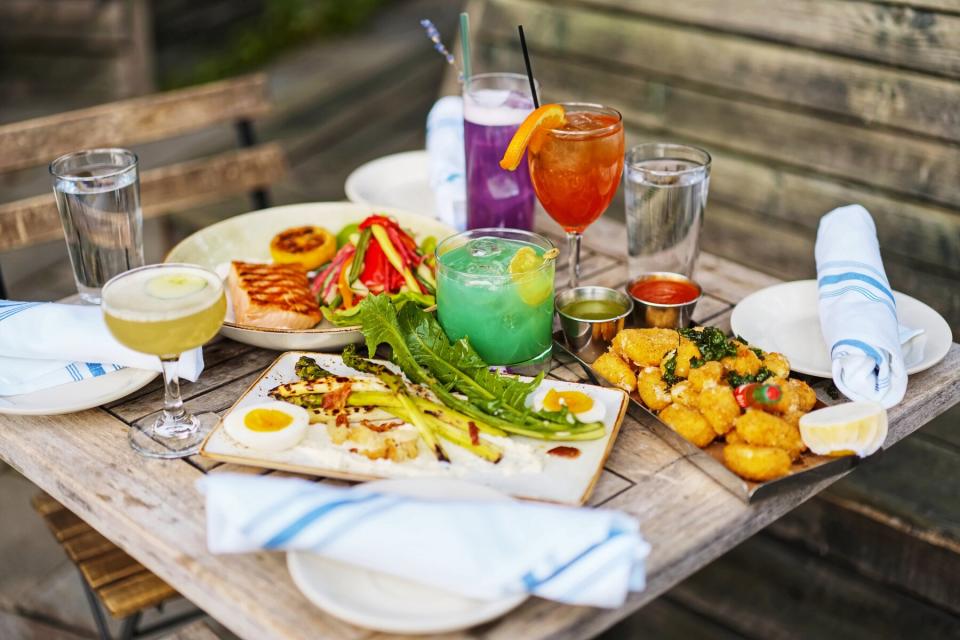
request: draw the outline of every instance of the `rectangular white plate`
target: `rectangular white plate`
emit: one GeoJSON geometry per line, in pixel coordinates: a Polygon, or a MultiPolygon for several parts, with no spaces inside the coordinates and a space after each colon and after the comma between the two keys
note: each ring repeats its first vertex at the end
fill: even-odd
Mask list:
{"type": "MultiPolygon", "coordinates": [[[[419,458],[401,463],[380,460],[374,461],[348,451],[348,445],[334,445],[329,438],[324,424],[311,425],[303,442],[290,450],[279,452],[268,452],[249,448],[233,440],[223,428],[223,420],[214,428],[201,449],[201,455],[223,461],[356,481],[417,476],[454,477],[485,485],[516,497],[576,505],[583,504],[589,497],[615,440],[628,404],[626,395],[622,390],[545,379],[541,388],[554,387],[560,390],[577,390],[588,394],[605,408],[605,435],[601,439],[579,442],[544,441],[520,437],[493,440],[505,448],[503,459],[497,465],[486,462],[447,441],[442,441],[452,463],[436,462],[423,449],[419,458]],[[546,454],[554,446],[574,446],[582,452],[576,459],[546,454]]],[[[344,364],[340,356],[320,353],[286,352],[279,357],[224,415],[224,419],[234,411],[269,400],[268,391],[278,385],[297,380],[293,366],[302,354],[314,358],[320,366],[337,375],[350,375],[356,373],[344,364]]]]}

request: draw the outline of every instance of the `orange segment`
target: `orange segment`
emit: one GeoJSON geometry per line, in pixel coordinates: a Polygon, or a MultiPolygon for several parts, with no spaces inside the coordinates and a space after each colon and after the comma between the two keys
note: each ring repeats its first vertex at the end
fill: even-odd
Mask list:
{"type": "Polygon", "coordinates": [[[563,107],[558,104],[547,104],[541,106],[529,114],[517,130],[510,142],[499,164],[501,168],[511,171],[516,170],[531,139],[537,130],[543,128],[555,128],[561,126],[565,120],[565,113],[563,107]]]}

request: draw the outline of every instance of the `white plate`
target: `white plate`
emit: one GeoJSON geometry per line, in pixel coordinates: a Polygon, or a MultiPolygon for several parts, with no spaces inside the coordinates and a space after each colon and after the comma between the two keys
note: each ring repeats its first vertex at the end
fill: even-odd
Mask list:
{"type": "Polygon", "coordinates": [[[344,188],[348,199],[353,202],[370,205],[381,205],[415,212],[432,217],[436,216],[433,190],[429,187],[429,157],[426,150],[418,150],[385,156],[366,163],[357,168],[348,176],[344,188]]]}
{"type": "MultiPolygon", "coordinates": [[[[749,295],[736,306],[731,317],[732,332],[743,337],[750,343],[764,350],[780,352],[788,358],[793,371],[826,378],[832,378],[831,358],[820,329],[817,280],[804,280],[775,285],[749,295]]],[[[914,340],[923,345],[921,354],[917,349],[907,350],[905,354],[908,375],[920,372],[940,362],[946,355],[952,344],[951,330],[946,320],[926,304],[899,292],[894,292],[900,322],[907,327],[921,329],[925,332],[914,340]]]]}
{"type": "MultiPolygon", "coordinates": [[[[322,424],[311,425],[305,438],[299,445],[285,451],[273,452],[249,448],[237,442],[226,433],[222,420],[210,433],[201,448],[201,455],[222,461],[356,481],[418,477],[453,478],[484,485],[511,496],[579,506],[587,501],[598,479],[615,440],[627,406],[627,396],[622,390],[547,379],[542,382],[542,388],[554,387],[558,390],[577,390],[587,394],[605,408],[605,436],[595,440],[570,442],[543,441],[517,436],[494,440],[503,450],[503,458],[497,465],[486,462],[451,444],[443,443],[453,463],[440,463],[423,451],[419,457],[402,463],[368,459],[360,454],[349,452],[349,445],[334,445],[322,424]],[[581,452],[575,459],[549,455],[546,451],[558,445],[574,446],[581,452]]],[[[288,352],[281,355],[224,415],[224,420],[235,412],[270,399],[269,390],[280,384],[297,380],[294,367],[301,354],[313,357],[320,366],[337,375],[349,375],[356,373],[344,364],[341,356],[331,354],[288,352]]],[[[396,368],[390,363],[384,362],[385,366],[396,368]]]]}
{"type": "Polygon", "coordinates": [[[0,396],[0,414],[27,415],[52,415],[76,412],[100,406],[121,398],[143,387],[159,375],[157,372],[130,368],[124,368],[104,375],[24,394],[9,396],[0,396]]]}
{"type": "MultiPolygon", "coordinates": [[[[290,552],[287,557],[288,568],[295,583],[308,599],[323,610],[354,625],[387,633],[412,634],[444,633],[471,627],[500,617],[527,599],[526,594],[492,601],[476,600],[396,577],[335,561],[305,552],[290,552]]],[[[455,480],[431,478],[372,481],[366,486],[379,491],[423,498],[483,500],[509,500],[506,496],[490,488],[455,480]]]]}
{"type": "MultiPolygon", "coordinates": [[[[291,227],[306,225],[319,225],[336,234],[345,225],[358,222],[375,212],[391,216],[404,228],[410,230],[418,241],[431,235],[440,241],[455,231],[438,221],[424,216],[395,209],[344,202],[308,203],[276,207],[232,217],[198,231],[179,243],[167,256],[166,262],[186,262],[200,265],[216,271],[220,266],[233,260],[260,262],[270,262],[269,241],[276,233],[291,227]]],[[[232,309],[228,309],[227,316],[221,331],[224,336],[240,342],[263,348],[283,351],[312,349],[330,351],[339,350],[348,344],[359,342],[363,336],[358,329],[350,327],[335,327],[325,322],[312,329],[303,330],[269,329],[239,324],[233,321],[232,309]]]]}

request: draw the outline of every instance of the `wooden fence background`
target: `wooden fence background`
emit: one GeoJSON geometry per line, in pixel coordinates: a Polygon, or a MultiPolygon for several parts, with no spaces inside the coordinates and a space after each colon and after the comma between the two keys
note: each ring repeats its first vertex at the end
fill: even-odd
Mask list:
{"type": "Polygon", "coordinates": [[[947,317],[956,333],[960,334],[960,41],[960,2],[949,0],[909,0],[895,4],[865,0],[684,0],[678,3],[647,0],[472,0],[468,5],[473,23],[476,62],[486,69],[522,69],[515,26],[524,23],[535,70],[548,100],[583,99],[620,107],[628,127],[628,145],[654,139],[693,143],[711,151],[714,161],[703,248],[787,279],[814,276],[813,245],[819,216],[838,205],[861,202],[876,219],[888,276],[895,288],[924,300],[947,317]]]}

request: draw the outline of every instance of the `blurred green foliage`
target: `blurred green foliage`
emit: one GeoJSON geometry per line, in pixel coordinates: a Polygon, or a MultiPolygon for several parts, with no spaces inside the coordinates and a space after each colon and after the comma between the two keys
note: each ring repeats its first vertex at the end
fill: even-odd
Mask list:
{"type": "Polygon", "coordinates": [[[166,88],[174,88],[216,80],[254,70],[286,50],[320,36],[348,31],[360,25],[389,0],[264,0],[263,10],[256,20],[250,20],[230,28],[223,44],[188,68],[178,68],[162,75],[161,84],[166,88]]]}

